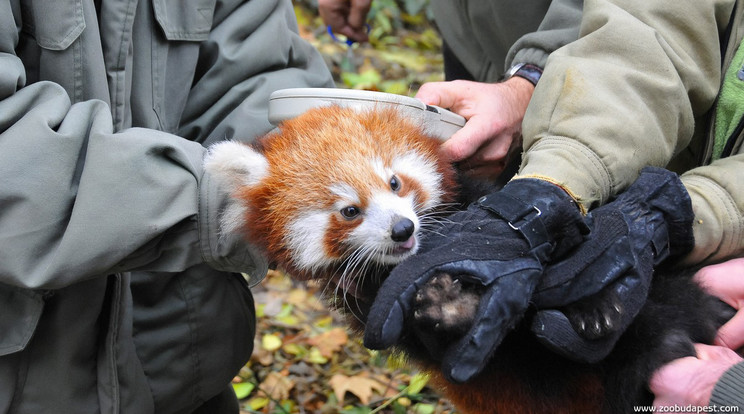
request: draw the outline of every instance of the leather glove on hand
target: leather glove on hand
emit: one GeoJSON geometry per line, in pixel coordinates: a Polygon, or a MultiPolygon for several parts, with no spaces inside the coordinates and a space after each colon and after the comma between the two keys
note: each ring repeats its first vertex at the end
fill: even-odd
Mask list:
{"type": "Polygon", "coordinates": [[[693,246],[692,222],[694,217],[689,196],[678,176],[674,173],[660,168],[648,167],[642,170],[638,179],[613,201],[591,212],[587,218],[591,231],[586,241],[557,263],[550,264],[532,300],[539,310],[532,321],[531,329],[542,343],[559,354],[577,361],[593,363],[605,358],[645,303],[651,281],[654,266],[669,258],[679,257],[689,252],[693,246]],[[557,310],[567,305],[564,312],[557,310]]]}
{"type": "MultiPolygon", "coordinates": [[[[522,318],[547,263],[555,252],[568,250],[579,243],[587,229],[579,209],[574,200],[560,187],[539,179],[524,178],[511,181],[503,189],[482,198],[465,210],[449,216],[442,228],[432,232],[423,243],[418,253],[397,266],[380,288],[367,320],[364,343],[370,349],[383,349],[402,342],[405,329],[411,327],[412,309],[416,292],[437,274],[444,273],[459,277],[465,282],[484,286],[472,327],[460,338],[438,351],[435,344],[427,344],[432,357],[441,360],[442,373],[452,382],[465,382],[480,372],[504,337],[522,318]]],[[[419,338],[419,343],[426,343],[426,338],[419,338]]]]}

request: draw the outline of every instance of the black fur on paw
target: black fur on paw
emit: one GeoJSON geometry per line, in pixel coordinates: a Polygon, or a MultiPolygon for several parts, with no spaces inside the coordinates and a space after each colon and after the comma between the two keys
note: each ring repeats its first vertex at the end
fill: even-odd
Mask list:
{"type": "Polygon", "coordinates": [[[612,290],[603,290],[592,296],[585,298],[565,307],[563,311],[577,333],[586,339],[591,340],[602,338],[612,334],[621,328],[621,324],[623,316],[624,308],[620,300],[612,290]]]}
{"type": "Polygon", "coordinates": [[[459,336],[465,333],[471,326],[474,320],[481,294],[478,287],[470,284],[465,284],[458,278],[445,273],[439,273],[430,279],[417,293],[414,300],[414,322],[420,330],[430,330],[439,335],[450,335],[459,336]]]}

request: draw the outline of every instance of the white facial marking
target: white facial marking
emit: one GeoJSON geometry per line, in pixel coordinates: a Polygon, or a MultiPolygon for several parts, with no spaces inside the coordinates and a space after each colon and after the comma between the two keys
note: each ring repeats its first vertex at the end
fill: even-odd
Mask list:
{"type": "Polygon", "coordinates": [[[329,213],[322,211],[312,211],[300,215],[297,219],[291,222],[286,243],[291,252],[292,259],[298,268],[309,269],[314,271],[323,267],[329,265],[333,262],[325,253],[323,239],[328,227],[329,213]]]}
{"type": "Polygon", "coordinates": [[[371,165],[375,174],[379,176],[386,183],[390,178],[392,174],[392,170],[386,167],[381,159],[377,158],[370,162],[371,165]]]}
{"type": "Polygon", "coordinates": [[[421,155],[415,151],[410,151],[406,153],[398,156],[393,159],[392,166],[393,171],[398,172],[411,178],[416,180],[421,186],[424,192],[428,193],[429,197],[425,205],[420,207],[423,211],[434,207],[440,203],[443,193],[441,186],[442,175],[437,171],[437,165],[431,160],[421,155]]]}
{"type": "Polygon", "coordinates": [[[359,205],[361,202],[359,195],[353,187],[345,183],[337,183],[330,186],[329,189],[333,194],[340,198],[334,203],[334,208],[338,210],[349,205],[359,205]]]}

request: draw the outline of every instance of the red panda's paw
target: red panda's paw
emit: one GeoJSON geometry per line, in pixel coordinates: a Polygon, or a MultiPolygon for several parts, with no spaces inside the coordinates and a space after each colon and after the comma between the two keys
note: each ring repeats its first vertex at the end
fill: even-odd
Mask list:
{"type": "Polygon", "coordinates": [[[419,329],[432,331],[436,334],[454,339],[453,337],[462,335],[470,328],[473,322],[480,298],[480,293],[476,286],[463,283],[461,280],[446,273],[439,273],[431,279],[417,292],[414,305],[414,322],[419,329]]]}
{"type": "Polygon", "coordinates": [[[612,289],[605,289],[587,298],[582,299],[572,304],[567,306],[562,310],[569,320],[576,332],[583,337],[590,340],[598,339],[612,334],[621,328],[624,309],[621,302],[612,289]]]}

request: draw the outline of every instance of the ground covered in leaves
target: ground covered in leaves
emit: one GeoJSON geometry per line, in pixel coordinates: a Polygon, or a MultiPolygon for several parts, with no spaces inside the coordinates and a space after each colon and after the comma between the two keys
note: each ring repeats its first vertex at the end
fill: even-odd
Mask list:
{"type": "MultiPolygon", "coordinates": [[[[242,413],[321,413],[361,414],[382,413],[448,414],[455,412],[451,404],[427,386],[427,377],[413,370],[393,355],[367,350],[356,337],[350,336],[340,314],[328,311],[318,298],[319,287],[296,282],[280,272],[270,272],[266,279],[254,288],[258,322],[253,357],[234,380],[234,389],[241,400],[242,413]]],[[[333,74],[338,87],[373,90],[412,96],[423,82],[442,80],[441,40],[427,17],[426,0],[375,0],[370,15],[370,43],[348,45],[342,40],[329,36],[312,3],[297,0],[295,7],[301,34],[321,52],[333,74]]]]}
{"type": "Polygon", "coordinates": [[[401,413],[431,414],[436,413],[454,413],[452,405],[427,386],[427,376],[413,370],[394,355],[369,350],[363,347],[360,340],[346,331],[342,315],[327,310],[319,298],[318,293],[321,287],[295,281],[280,272],[272,271],[262,283],[253,288],[256,303],[258,323],[252,358],[235,379],[233,386],[240,399],[243,413],[339,413],[346,414],[401,413]]]}

